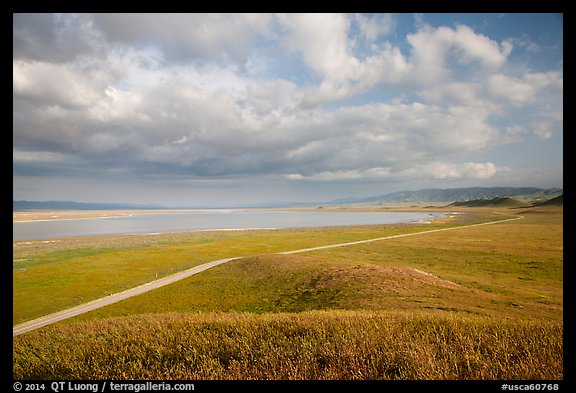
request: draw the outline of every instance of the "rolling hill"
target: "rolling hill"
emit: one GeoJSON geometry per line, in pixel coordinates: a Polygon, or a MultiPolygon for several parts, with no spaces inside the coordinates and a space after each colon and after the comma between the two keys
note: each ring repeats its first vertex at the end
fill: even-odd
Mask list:
{"type": "Polygon", "coordinates": [[[449,206],[468,207],[525,207],[529,206],[529,204],[514,198],[506,197],[497,197],[490,199],[478,199],[466,201],[459,201],[449,204],[449,206]]]}
{"type": "Polygon", "coordinates": [[[545,189],[533,187],[471,187],[467,188],[439,189],[425,189],[414,191],[400,191],[377,196],[362,198],[349,198],[333,200],[328,203],[333,204],[442,204],[449,204],[455,202],[462,202],[478,200],[485,200],[500,197],[511,197],[524,202],[537,202],[545,201],[558,196],[562,194],[562,189],[556,188],[545,189]]]}
{"type": "Polygon", "coordinates": [[[457,201],[450,204],[447,206],[470,207],[534,207],[557,206],[563,206],[563,194],[560,195],[542,202],[530,203],[509,197],[497,197],[490,199],[478,199],[466,201],[457,201]]]}
{"type": "MultiPolygon", "coordinates": [[[[508,197],[527,203],[542,203],[562,195],[563,190],[559,188],[544,189],[533,187],[471,187],[467,188],[437,189],[425,189],[413,191],[400,191],[376,196],[359,198],[344,198],[314,203],[324,205],[356,205],[361,204],[380,205],[425,204],[444,205],[452,203],[508,197]]],[[[13,211],[28,210],[112,210],[133,209],[206,208],[201,206],[162,206],[157,204],[143,205],[124,203],[90,203],[70,201],[37,201],[13,200],[13,211]]],[[[265,204],[233,206],[239,208],[273,208],[300,206],[309,206],[309,203],[274,202],[265,204]]],[[[222,207],[231,208],[232,206],[219,206],[222,207]]]]}
{"type": "Polygon", "coordinates": [[[563,206],[563,194],[548,200],[547,201],[535,204],[534,206],[563,206]]]}

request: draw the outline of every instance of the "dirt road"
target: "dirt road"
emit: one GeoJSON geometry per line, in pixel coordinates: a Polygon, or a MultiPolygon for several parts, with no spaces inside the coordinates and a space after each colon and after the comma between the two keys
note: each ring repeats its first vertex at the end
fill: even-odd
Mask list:
{"type": "MultiPolygon", "coordinates": [[[[167,285],[194,275],[211,268],[230,261],[239,259],[242,257],[235,257],[213,261],[189,269],[140,286],[74,307],[29,321],[13,327],[13,336],[14,336],[52,324],[65,319],[115,303],[120,301],[152,290],[167,285]]],[[[503,220],[462,226],[430,230],[412,233],[395,235],[352,242],[335,244],[277,253],[283,255],[293,254],[354,245],[403,237],[414,236],[486,225],[496,224],[525,218],[522,216],[517,216],[512,218],[503,220]]]]}
{"type": "Polygon", "coordinates": [[[102,298],[74,307],[38,318],[13,327],[13,334],[14,336],[78,315],[109,305],[134,296],[150,291],[186,278],[216,266],[240,258],[228,258],[206,263],[166,277],[142,285],[137,287],[102,298]]]}

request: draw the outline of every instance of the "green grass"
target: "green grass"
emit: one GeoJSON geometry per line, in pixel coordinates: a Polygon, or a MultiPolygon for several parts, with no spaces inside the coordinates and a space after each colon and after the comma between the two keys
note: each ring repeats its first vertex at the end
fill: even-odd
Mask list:
{"type": "MultiPolygon", "coordinates": [[[[290,255],[278,255],[273,252],[337,243],[503,218],[484,209],[471,210],[454,221],[428,225],[399,225],[347,228],[184,234],[126,237],[85,239],[59,243],[28,244],[15,255],[14,278],[24,269],[38,277],[40,267],[57,267],[57,273],[30,286],[36,296],[53,293],[58,286],[67,287],[71,297],[78,288],[78,277],[103,278],[89,270],[101,265],[116,272],[120,279],[132,283],[143,260],[147,260],[147,274],[192,263],[231,256],[248,255],[173,284],[14,338],[14,379],[488,379],[562,379],[562,312],[563,218],[562,209],[537,209],[508,211],[526,216],[521,220],[290,255]]],[[[71,300],[63,295],[59,306],[71,300]]],[[[27,304],[44,300],[38,297],[27,304]]]]}
{"type": "Polygon", "coordinates": [[[562,324],[557,322],[534,322],[523,319],[499,319],[453,315],[447,316],[359,311],[312,311],[300,313],[260,314],[162,314],[110,319],[51,327],[14,338],[14,363],[13,378],[18,379],[313,379],[499,379],[508,380],[535,379],[562,379],[562,324]]]}
{"type": "MultiPolygon", "coordinates": [[[[13,253],[13,323],[16,324],[118,292],[214,260],[232,257],[260,255],[330,244],[360,240],[383,236],[424,230],[431,227],[421,224],[399,224],[378,226],[323,228],[299,230],[208,232],[174,233],[155,235],[133,235],[23,242],[15,242],[13,253]]],[[[470,213],[459,220],[488,220],[503,217],[492,217],[470,213]]],[[[434,227],[441,227],[455,224],[440,223],[434,227]]]]}
{"type": "Polygon", "coordinates": [[[360,236],[371,236],[370,231],[356,233],[352,230],[345,233],[337,232],[326,234],[313,231],[280,231],[211,232],[149,236],[123,236],[111,238],[61,240],[56,243],[22,242],[14,247],[13,275],[14,281],[14,323],[18,323],[136,286],[203,263],[223,258],[282,251],[293,248],[307,247],[343,240],[356,239],[360,236]]]}
{"type": "Polygon", "coordinates": [[[529,317],[559,321],[562,317],[562,215],[553,216],[533,214],[522,220],[488,226],[483,226],[395,239],[293,255],[260,255],[230,262],[168,286],[77,317],[83,320],[148,313],[179,312],[295,312],[312,310],[355,309],[384,310],[415,310],[433,312],[454,312],[501,317],[531,315],[529,317]]]}

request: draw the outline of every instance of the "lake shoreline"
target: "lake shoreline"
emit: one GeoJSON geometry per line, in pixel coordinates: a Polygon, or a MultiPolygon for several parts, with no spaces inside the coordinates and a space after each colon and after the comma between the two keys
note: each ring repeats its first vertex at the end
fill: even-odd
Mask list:
{"type": "Polygon", "coordinates": [[[22,222],[33,222],[69,220],[86,219],[98,219],[120,217],[125,217],[137,215],[175,214],[192,213],[198,213],[202,212],[209,213],[227,212],[250,211],[272,211],[315,212],[419,212],[444,211],[454,211],[453,207],[439,206],[379,206],[369,206],[332,206],[310,207],[263,208],[226,208],[204,209],[141,209],[119,210],[31,210],[13,211],[13,223],[22,222]]]}
{"type": "Polygon", "coordinates": [[[80,216],[76,212],[66,215],[47,211],[42,215],[34,215],[34,219],[24,220],[20,214],[21,221],[13,221],[13,241],[93,236],[102,235],[170,232],[254,230],[308,227],[325,227],[359,225],[374,225],[411,222],[418,223],[447,217],[445,212],[420,211],[416,212],[381,211],[370,212],[366,211],[322,210],[312,209],[308,210],[252,209],[220,209],[216,210],[179,210],[167,211],[161,210],[141,212],[140,211],[86,212],[80,216]]]}

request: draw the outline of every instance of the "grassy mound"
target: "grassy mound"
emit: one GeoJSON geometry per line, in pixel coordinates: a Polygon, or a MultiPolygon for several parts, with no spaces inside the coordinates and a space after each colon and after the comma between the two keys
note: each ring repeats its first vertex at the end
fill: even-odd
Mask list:
{"type": "Polygon", "coordinates": [[[513,207],[522,207],[529,206],[528,204],[522,201],[509,197],[496,197],[491,199],[480,199],[465,201],[458,201],[451,204],[449,206],[464,207],[504,207],[508,208],[513,207]]]}
{"type": "Polygon", "coordinates": [[[538,203],[533,206],[563,206],[563,194],[556,197],[546,201],[539,203],[538,203]]]}
{"type": "Polygon", "coordinates": [[[465,228],[456,231],[442,232],[292,255],[262,255],[245,258],[222,265],[168,286],[80,316],[75,319],[91,320],[110,317],[171,312],[183,313],[192,312],[296,312],[316,310],[367,310],[384,311],[449,312],[504,317],[523,317],[557,320],[562,319],[562,223],[560,214],[531,214],[524,219],[496,225],[465,228]]]}
{"type": "Polygon", "coordinates": [[[359,240],[420,230],[416,224],[392,224],[361,227],[343,227],[276,230],[271,231],[189,232],[152,235],[130,235],[104,236],[70,239],[59,239],[48,241],[31,241],[13,242],[13,320],[16,324],[125,290],[207,262],[225,258],[265,254],[359,240]]]}

